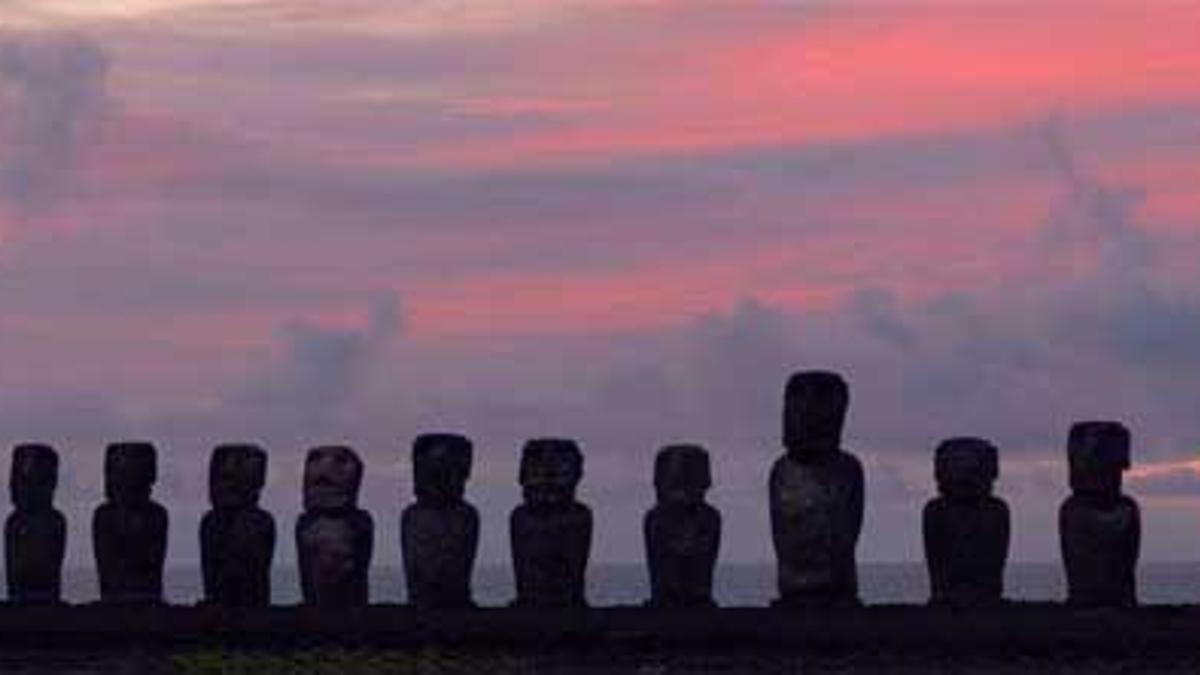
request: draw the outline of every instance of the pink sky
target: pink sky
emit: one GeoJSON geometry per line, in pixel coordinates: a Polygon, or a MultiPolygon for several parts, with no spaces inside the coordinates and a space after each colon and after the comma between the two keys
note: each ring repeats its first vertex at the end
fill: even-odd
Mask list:
{"type": "MultiPolygon", "coordinates": [[[[49,435],[78,467],[81,510],[99,493],[93,451],[116,434],[160,438],[178,476],[194,476],[213,440],[239,435],[281,445],[269,498],[291,514],[299,445],[346,437],[378,464],[378,508],[393,512],[404,439],[435,426],[462,428],[494,451],[480,468],[480,498],[500,516],[515,498],[509,468],[522,438],[556,430],[582,438],[597,500],[626,489],[639,497],[606,510],[601,557],[637,558],[632,523],[648,498],[648,460],[656,444],[684,437],[708,443],[718,458],[716,502],[747,525],[729,550],[748,560],[768,557],[761,482],[774,452],[779,387],[793,368],[841,367],[858,393],[849,436],[869,465],[904,478],[875,490],[863,547],[868,559],[916,558],[916,509],[931,490],[927,456],[940,436],[988,434],[1007,454],[1003,491],[1018,501],[1016,555],[1032,560],[1057,557],[1050,521],[1065,487],[1033,478],[1059,459],[1068,424],[1079,417],[1116,416],[1131,422],[1143,467],[1131,482],[1161,526],[1146,533],[1149,558],[1196,559],[1200,376],[1200,56],[1200,6],[1175,2],[1035,3],[602,1],[378,2],[374,0],[227,2],[17,0],[0,6],[0,390],[2,441],[49,435]]],[[[203,491],[176,479],[181,515],[200,511],[203,491]]],[[[502,558],[502,537],[493,531],[491,555],[502,558]]]]}

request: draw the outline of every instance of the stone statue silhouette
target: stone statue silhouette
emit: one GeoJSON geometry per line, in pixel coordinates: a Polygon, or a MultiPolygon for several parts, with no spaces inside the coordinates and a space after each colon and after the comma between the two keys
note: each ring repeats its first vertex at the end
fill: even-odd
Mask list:
{"type": "Polygon", "coordinates": [[[58,480],[58,455],[51,446],[40,444],[19,444],[13,450],[10,474],[10,496],[15,509],[6,519],[5,534],[6,573],[9,601],[18,604],[53,604],[61,601],[61,573],[66,541],[66,519],[52,504],[58,480]]]}
{"type": "Polygon", "coordinates": [[[423,434],[414,441],[412,460],[416,502],[405,509],[401,519],[401,537],[409,603],[423,609],[473,607],[471,596],[471,577],[479,541],[479,515],[475,508],[464,500],[465,485],[471,470],[473,446],[469,439],[456,434],[423,434]]]}
{"type": "Polygon", "coordinates": [[[773,604],[784,607],[837,606],[858,605],[855,551],[863,520],[864,492],[863,471],[859,460],[841,448],[841,436],[849,401],[848,386],[839,374],[821,371],[796,372],[786,384],[783,418],[783,442],[787,453],[772,466],[769,483],[772,538],[778,561],[778,583],[780,596],[773,604]]]}
{"type": "Polygon", "coordinates": [[[106,501],[95,510],[93,518],[93,542],[99,578],[101,602],[113,604],[154,604],[162,602],[162,577],[168,536],[168,515],[166,509],[151,499],[152,488],[157,478],[157,450],[149,442],[123,442],[108,445],[105,458],[105,483],[106,501]]]}
{"type": "Polygon", "coordinates": [[[366,606],[369,599],[369,566],[373,550],[374,532],[373,521],[369,513],[357,507],[364,466],[353,450],[344,446],[322,446],[310,450],[306,458],[304,471],[303,500],[304,510],[297,522],[295,530],[304,604],[326,608],[345,608],[366,606]]]}
{"type": "Polygon", "coordinates": [[[650,607],[685,608],[714,606],[712,595],[713,574],[720,544],[721,516],[717,510],[705,502],[705,494],[711,485],[711,472],[708,454],[702,447],[694,445],[673,445],[662,448],[656,457],[654,476],[657,503],[645,516],[643,529],[650,573],[651,591],[650,607]]]}
{"type": "Polygon", "coordinates": [[[523,489],[523,503],[514,509],[510,517],[510,536],[517,595],[513,605],[523,607],[586,607],[585,577],[592,536],[592,515],[590,509],[576,500],[575,491],[582,477],[583,457],[577,443],[566,439],[534,439],[523,447],[519,479],[523,489]]]}
{"type": "Polygon", "coordinates": [[[216,447],[212,452],[209,469],[209,490],[212,509],[203,516],[200,529],[201,559],[206,603],[228,607],[263,607],[270,604],[270,571],[276,540],[276,529],[273,516],[258,506],[260,494],[266,480],[267,454],[261,447],[247,444],[227,444],[216,447]]]}
{"type": "Polygon", "coordinates": [[[931,590],[931,604],[964,607],[999,604],[1002,600],[1004,567],[1007,559],[1010,535],[1010,517],[1008,508],[1004,501],[992,495],[992,487],[999,473],[998,450],[986,440],[975,438],[952,438],[940,444],[935,453],[935,475],[940,495],[927,503],[923,512],[924,545],[931,590]]]}
{"type": "Polygon", "coordinates": [[[1109,421],[1078,422],[1071,429],[1068,442],[1069,475],[1072,495],[1063,502],[1059,514],[1060,539],[1068,586],[1068,605],[1087,607],[1132,607],[1137,603],[1135,575],[1140,546],[1140,512],[1136,502],[1122,493],[1122,474],[1130,465],[1130,433],[1121,423],[1109,421]]]}

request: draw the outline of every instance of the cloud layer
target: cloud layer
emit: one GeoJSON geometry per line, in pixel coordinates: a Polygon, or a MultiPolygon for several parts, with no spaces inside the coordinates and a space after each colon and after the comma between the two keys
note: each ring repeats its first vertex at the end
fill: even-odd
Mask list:
{"type": "Polygon", "coordinates": [[[983,8],[841,9],[829,3],[770,3],[743,9],[717,2],[439,3],[298,3],[280,1],[213,5],[154,1],[116,15],[73,2],[20,9],[28,20],[0,36],[0,422],[0,442],[45,438],[63,449],[73,561],[87,560],[86,515],[100,495],[98,456],[105,442],[128,435],[157,439],[164,453],[163,491],[174,512],[172,559],[193,560],[208,448],[227,439],[259,440],[273,449],[266,501],[286,526],[298,508],[299,465],[307,444],[351,441],[369,461],[366,501],[377,511],[383,553],[397,554],[393,523],[408,490],[407,444],[421,430],[463,430],[481,448],[472,493],[485,512],[484,559],[506,559],[505,512],[515,504],[516,449],[530,435],[577,435],[588,453],[585,495],[598,508],[598,559],[640,560],[638,521],[649,502],[653,449],[669,441],[698,440],[714,451],[717,503],[730,523],[725,560],[770,560],[764,476],[778,449],[780,391],[791,369],[837,367],[851,379],[854,404],[846,440],[869,466],[866,559],[919,559],[918,509],[931,490],[930,453],[940,438],[971,433],[995,439],[1005,458],[999,490],[1013,505],[1018,559],[1056,559],[1054,512],[1065,491],[1063,444],[1071,420],[1118,416],[1135,429],[1137,467],[1130,489],[1144,498],[1147,559],[1196,559],[1183,525],[1200,515],[1194,462],[1200,447],[1200,335],[1199,64],[1192,43],[1200,13],[1174,2],[1087,12],[1070,2],[983,8]]]}
{"type": "Polygon", "coordinates": [[[106,77],[109,64],[107,54],[92,42],[71,34],[44,34],[0,33],[0,93],[5,94],[3,101],[4,118],[0,118],[0,136],[3,140],[4,159],[0,161],[0,202],[7,201],[19,212],[42,210],[64,190],[81,143],[86,142],[85,136],[104,112],[106,96],[106,77]]]}

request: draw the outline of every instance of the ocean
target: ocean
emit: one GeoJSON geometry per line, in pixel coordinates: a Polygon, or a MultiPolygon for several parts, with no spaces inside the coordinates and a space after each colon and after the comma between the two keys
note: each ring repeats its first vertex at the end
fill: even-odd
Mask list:
{"type": "MultiPolygon", "coordinates": [[[[865,563],[859,565],[860,595],[866,604],[912,604],[926,602],[928,595],[928,583],[924,566],[918,563],[865,563]]],[[[1145,604],[1171,604],[1200,603],[1200,563],[1146,563],[1139,566],[1138,587],[1140,601],[1145,604]]],[[[716,574],[714,593],[719,604],[725,606],[763,606],[769,604],[775,593],[775,568],[771,565],[719,565],[716,574]]],[[[601,565],[590,566],[588,574],[588,599],[593,606],[634,605],[642,603],[648,596],[648,577],[643,565],[601,565]]],[[[1006,569],[1006,597],[1016,600],[1057,601],[1065,597],[1065,583],[1061,567],[1052,563],[1013,563],[1006,569]]],[[[474,583],[475,600],[482,606],[504,606],[514,597],[513,584],[510,567],[484,565],[477,568],[474,583]]],[[[194,603],[203,595],[199,568],[172,567],[167,569],[165,584],[169,603],[185,605],[194,603]]],[[[376,567],[371,571],[371,601],[379,603],[395,603],[404,601],[403,569],[397,567],[376,567]]],[[[94,571],[86,569],[69,569],[64,572],[64,596],[67,601],[77,603],[94,601],[99,595],[94,571]]],[[[273,602],[280,605],[297,604],[300,599],[298,575],[295,568],[277,567],[273,572],[272,589],[273,602]]]]}

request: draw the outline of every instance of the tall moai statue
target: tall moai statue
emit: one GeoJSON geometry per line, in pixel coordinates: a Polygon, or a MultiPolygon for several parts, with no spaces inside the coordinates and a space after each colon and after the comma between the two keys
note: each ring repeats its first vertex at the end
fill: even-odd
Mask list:
{"type": "Polygon", "coordinates": [[[151,499],[152,488],[157,478],[157,451],[149,442],[123,442],[109,445],[106,451],[104,471],[106,501],[94,511],[92,531],[94,551],[99,579],[101,602],[115,604],[155,604],[163,601],[163,572],[168,536],[168,514],[165,508],[151,499]]]}
{"type": "Polygon", "coordinates": [[[1137,502],[1122,493],[1122,473],[1130,467],[1130,433],[1121,423],[1110,421],[1077,422],[1071,429],[1068,444],[1069,475],[1072,495],[1063,502],[1059,514],[1060,540],[1068,587],[1068,605],[1091,607],[1131,607],[1136,605],[1135,575],[1140,546],[1140,515],[1137,502]]]}
{"type": "Polygon", "coordinates": [[[510,517],[510,536],[517,595],[513,605],[523,607],[586,607],[585,584],[586,568],[591,546],[593,521],[590,509],[576,500],[576,489],[582,477],[583,457],[578,445],[571,439],[535,439],[526,443],[522,453],[519,478],[523,491],[523,503],[514,509],[510,517]]]}
{"type": "Polygon", "coordinates": [[[270,604],[270,571],[276,540],[276,529],[273,516],[258,506],[261,491],[265,483],[267,466],[267,454],[261,447],[248,444],[227,444],[218,446],[212,452],[209,467],[209,492],[212,509],[203,516],[200,528],[201,556],[205,603],[225,607],[264,607],[270,604]]]}
{"type": "Polygon", "coordinates": [[[321,607],[342,608],[366,606],[369,599],[369,566],[373,550],[374,528],[370,513],[357,507],[363,472],[363,464],[353,450],[344,446],[322,446],[310,450],[306,458],[303,481],[303,512],[297,521],[295,531],[304,604],[321,607]]]}
{"type": "Polygon", "coordinates": [[[471,470],[473,447],[469,439],[457,434],[423,434],[414,441],[412,455],[415,503],[404,509],[401,520],[401,537],[409,603],[423,609],[472,607],[471,578],[479,541],[479,515],[475,508],[464,500],[465,486],[471,470]]]}
{"type": "Polygon", "coordinates": [[[1004,567],[1007,559],[1010,536],[1010,515],[1006,503],[992,494],[993,485],[999,474],[998,450],[990,442],[977,438],[952,438],[941,443],[935,451],[935,474],[939,495],[925,505],[923,513],[923,530],[925,554],[931,589],[931,604],[964,607],[995,605],[1002,601],[1004,567]]]}
{"type": "Polygon", "coordinates": [[[655,460],[654,481],[657,504],[646,513],[643,526],[651,586],[650,606],[665,608],[689,608],[715,606],[712,595],[713,575],[720,543],[721,527],[721,514],[705,501],[705,494],[711,486],[711,471],[708,453],[698,445],[671,445],[660,450],[655,460]]]}
{"type": "Polygon", "coordinates": [[[841,436],[849,401],[848,385],[839,374],[821,371],[809,371],[793,374],[786,386],[783,416],[783,442],[787,453],[772,466],[769,483],[772,536],[778,562],[778,583],[780,596],[773,605],[788,607],[852,606],[858,604],[855,550],[863,522],[864,482],[862,465],[855,457],[841,448],[841,436]]]}
{"type": "Polygon", "coordinates": [[[15,511],[7,517],[5,529],[5,553],[8,596],[11,602],[19,604],[53,604],[61,601],[61,573],[66,541],[66,519],[52,504],[58,478],[59,455],[50,446],[39,444],[20,444],[13,449],[10,476],[10,495],[15,511]]]}

